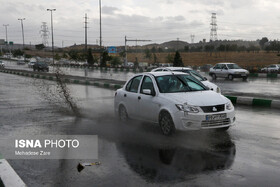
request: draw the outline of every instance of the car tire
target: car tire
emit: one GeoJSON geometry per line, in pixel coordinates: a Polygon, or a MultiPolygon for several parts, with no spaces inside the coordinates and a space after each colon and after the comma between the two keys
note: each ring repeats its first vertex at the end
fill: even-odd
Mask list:
{"type": "Polygon", "coordinates": [[[123,121],[124,122],[128,120],[128,116],[126,108],[122,105],[120,105],[118,115],[119,113],[119,117],[120,121],[123,121]]]}
{"type": "Polygon", "coordinates": [[[160,113],[159,118],[159,125],[163,134],[167,136],[170,136],[175,133],[175,128],[173,120],[171,116],[167,111],[164,111],[160,113]]]}
{"type": "Polygon", "coordinates": [[[241,78],[245,81],[246,81],[248,77],[247,76],[245,77],[241,78]]]}
{"type": "Polygon", "coordinates": [[[213,80],[216,80],[217,78],[216,74],[213,73],[211,76],[213,80]]]}
{"type": "Polygon", "coordinates": [[[228,77],[229,80],[233,80],[234,79],[233,75],[229,74],[228,77]]]}

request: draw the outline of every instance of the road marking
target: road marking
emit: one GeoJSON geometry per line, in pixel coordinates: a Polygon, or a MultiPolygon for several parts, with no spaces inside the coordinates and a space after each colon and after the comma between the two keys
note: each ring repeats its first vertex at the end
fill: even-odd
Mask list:
{"type": "Polygon", "coordinates": [[[0,159],[0,177],[5,187],[25,187],[27,186],[17,174],[8,162],[4,159],[0,159]]]}

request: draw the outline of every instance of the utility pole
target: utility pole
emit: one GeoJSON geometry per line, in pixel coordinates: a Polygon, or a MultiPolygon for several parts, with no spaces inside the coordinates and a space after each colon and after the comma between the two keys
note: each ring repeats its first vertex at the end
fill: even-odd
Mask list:
{"type": "MultiPolygon", "coordinates": [[[[9,49],[9,44],[8,40],[7,27],[10,25],[8,24],[3,24],[4,28],[5,26],[6,36],[6,49],[10,50],[9,49]]],[[[10,52],[11,54],[11,51],[10,52]]],[[[9,55],[10,55],[10,54],[9,53],[9,55]]]]}
{"type": "Polygon", "coordinates": [[[54,44],[53,29],[53,19],[52,12],[57,10],[55,9],[48,9],[46,10],[51,12],[51,23],[52,37],[52,50],[53,62],[53,66],[54,64],[54,44]]]}
{"type": "Polygon", "coordinates": [[[101,6],[101,0],[99,0],[99,5],[100,19],[100,49],[102,46],[102,19],[101,15],[102,11],[101,6]]]}
{"type": "Polygon", "coordinates": [[[26,18],[20,18],[17,20],[21,21],[22,32],[23,44],[23,50],[24,48],[25,43],[24,40],[24,35],[23,22],[25,19],[26,18]]]}
{"type": "Polygon", "coordinates": [[[216,41],[217,39],[217,22],[216,13],[212,13],[211,21],[210,26],[211,24],[210,40],[211,41],[216,41]]]}
{"type": "Polygon", "coordinates": [[[87,53],[87,30],[88,26],[87,28],[88,21],[87,23],[88,18],[86,13],[85,15],[84,19],[85,17],[85,23],[84,21],[85,25],[85,53],[87,53]]]}
{"type": "Polygon", "coordinates": [[[131,40],[127,39],[127,36],[125,36],[125,55],[124,66],[127,66],[127,43],[128,41],[139,42],[139,41],[142,42],[148,42],[152,40],[143,40],[135,39],[131,40]]]}
{"type": "Polygon", "coordinates": [[[102,20],[101,17],[102,19],[101,15],[102,11],[101,10],[101,0],[99,0],[99,6],[100,20],[100,64],[101,66],[102,54],[102,20]]]}

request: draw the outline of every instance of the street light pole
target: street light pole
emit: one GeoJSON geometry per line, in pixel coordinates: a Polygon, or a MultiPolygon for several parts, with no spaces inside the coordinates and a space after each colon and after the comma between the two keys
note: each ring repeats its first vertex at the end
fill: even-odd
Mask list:
{"type": "MultiPolygon", "coordinates": [[[[9,50],[9,45],[8,38],[7,27],[10,25],[8,24],[3,24],[4,28],[5,26],[6,36],[6,49],[9,50]]],[[[11,54],[11,50],[10,49],[10,53],[9,56],[11,54]]]]}
{"type": "Polygon", "coordinates": [[[52,49],[53,63],[53,67],[54,65],[54,44],[53,29],[53,19],[52,12],[57,10],[55,9],[48,9],[46,10],[51,12],[51,23],[52,37],[52,49]]]}
{"type": "Polygon", "coordinates": [[[22,21],[21,22],[22,31],[23,45],[23,50],[24,48],[25,43],[24,40],[24,33],[23,24],[23,20],[25,20],[25,18],[19,18],[18,20],[22,21]]]}

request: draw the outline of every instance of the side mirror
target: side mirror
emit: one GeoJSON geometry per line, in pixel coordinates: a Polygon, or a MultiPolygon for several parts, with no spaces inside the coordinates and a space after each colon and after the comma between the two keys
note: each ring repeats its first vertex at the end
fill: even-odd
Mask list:
{"type": "Polygon", "coordinates": [[[143,89],[143,94],[155,96],[155,94],[151,91],[153,90],[147,89],[143,89]]]}
{"type": "Polygon", "coordinates": [[[204,79],[204,80],[208,80],[205,76],[204,79]]]}

